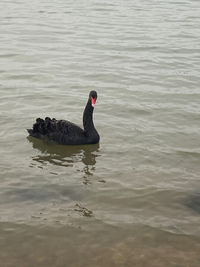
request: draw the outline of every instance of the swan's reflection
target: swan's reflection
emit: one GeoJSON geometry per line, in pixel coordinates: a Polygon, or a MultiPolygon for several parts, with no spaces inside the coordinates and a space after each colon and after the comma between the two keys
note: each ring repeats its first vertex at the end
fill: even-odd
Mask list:
{"type": "Polygon", "coordinates": [[[56,144],[46,143],[42,140],[38,139],[28,136],[27,139],[31,143],[33,148],[38,150],[42,153],[36,156],[32,157],[32,160],[37,162],[44,166],[48,164],[48,163],[59,166],[70,167],[74,166],[75,163],[82,162],[84,166],[82,170],[83,174],[84,182],[86,184],[90,183],[90,176],[92,176],[95,170],[96,158],[100,155],[98,154],[99,148],[99,144],[92,145],[74,146],[65,146],[56,144]]]}

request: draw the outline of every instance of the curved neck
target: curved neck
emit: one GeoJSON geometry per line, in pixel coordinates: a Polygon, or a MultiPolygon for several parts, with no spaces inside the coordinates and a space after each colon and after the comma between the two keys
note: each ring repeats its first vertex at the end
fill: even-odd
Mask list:
{"type": "Polygon", "coordinates": [[[83,115],[83,125],[85,132],[89,134],[95,130],[96,131],[94,127],[93,120],[93,112],[94,108],[91,105],[90,99],[89,99],[85,108],[83,115]]]}

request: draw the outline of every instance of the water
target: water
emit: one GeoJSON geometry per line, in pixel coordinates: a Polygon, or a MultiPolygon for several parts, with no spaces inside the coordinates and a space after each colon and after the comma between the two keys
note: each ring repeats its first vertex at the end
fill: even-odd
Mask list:
{"type": "Polygon", "coordinates": [[[1,28],[0,33],[0,131],[1,168],[0,177],[0,266],[180,266],[200,266],[200,187],[199,183],[200,163],[200,127],[199,123],[200,107],[200,20],[199,13],[200,3],[194,0],[170,1],[155,0],[135,1],[98,1],[94,0],[80,1],[3,1],[0,5],[1,28]],[[26,129],[31,127],[36,117],[50,116],[59,119],[67,119],[82,126],[82,113],[86,103],[89,91],[95,89],[99,95],[94,115],[94,123],[101,137],[100,145],[90,146],[68,147],[46,144],[39,140],[27,137],[26,129]]]}

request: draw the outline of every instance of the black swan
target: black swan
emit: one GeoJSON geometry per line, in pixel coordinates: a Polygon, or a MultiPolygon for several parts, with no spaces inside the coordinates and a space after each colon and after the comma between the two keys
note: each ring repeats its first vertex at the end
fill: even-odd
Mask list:
{"type": "Polygon", "coordinates": [[[94,144],[98,143],[100,138],[98,133],[94,126],[93,121],[93,112],[94,108],[97,98],[97,91],[90,91],[89,98],[84,111],[83,116],[83,124],[84,130],[78,126],[68,121],[64,120],[56,120],[55,118],[51,119],[48,117],[45,118],[45,120],[38,118],[36,119],[36,123],[34,124],[32,129],[27,129],[29,135],[46,141],[55,142],[59,144],[68,145],[75,145],[94,144]]]}

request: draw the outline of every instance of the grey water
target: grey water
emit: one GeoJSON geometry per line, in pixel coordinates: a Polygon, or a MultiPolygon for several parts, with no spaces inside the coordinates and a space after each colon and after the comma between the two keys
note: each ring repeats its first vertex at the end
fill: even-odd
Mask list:
{"type": "Polygon", "coordinates": [[[48,1],[2,0],[0,4],[0,206],[0,266],[55,266],[154,266],[200,266],[200,78],[200,2],[193,0],[143,0],[115,0],[82,0],[78,1],[66,0],[48,1]],[[27,136],[26,129],[31,127],[37,117],[54,117],[58,119],[66,119],[82,126],[82,115],[90,90],[97,90],[98,98],[94,113],[94,124],[101,137],[99,145],[81,146],[64,146],[46,143],[27,136]]]}

